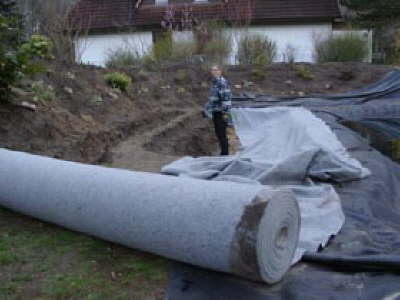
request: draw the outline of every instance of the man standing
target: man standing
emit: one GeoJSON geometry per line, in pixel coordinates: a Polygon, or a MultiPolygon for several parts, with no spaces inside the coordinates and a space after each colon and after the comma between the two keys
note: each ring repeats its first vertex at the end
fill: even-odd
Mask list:
{"type": "Polygon", "coordinates": [[[231,107],[231,102],[232,94],[229,83],[222,75],[222,70],[220,66],[215,65],[211,69],[211,73],[213,77],[212,84],[210,91],[210,97],[205,109],[208,113],[212,114],[212,119],[214,124],[215,132],[219,142],[221,151],[220,155],[229,155],[229,144],[227,136],[227,119],[229,111],[231,107]]]}

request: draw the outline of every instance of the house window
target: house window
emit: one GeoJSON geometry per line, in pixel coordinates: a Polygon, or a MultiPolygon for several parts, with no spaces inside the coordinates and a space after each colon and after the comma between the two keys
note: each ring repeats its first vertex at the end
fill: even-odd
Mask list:
{"type": "Polygon", "coordinates": [[[155,5],[167,5],[168,4],[168,0],[155,0],[155,5]]]}

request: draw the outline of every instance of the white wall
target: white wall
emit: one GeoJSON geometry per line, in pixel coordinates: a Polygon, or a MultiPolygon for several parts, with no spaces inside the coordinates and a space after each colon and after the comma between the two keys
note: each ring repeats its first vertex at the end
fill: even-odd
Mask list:
{"type": "Polygon", "coordinates": [[[193,41],[194,39],[194,35],[192,31],[174,31],[173,34],[173,40],[178,42],[181,41],[193,41]]]}
{"type": "Polygon", "coordinates": [[[253,26],[245,30],[232,28],[226,30],[226,34],[232,38],[232,52],[228,62],[232,64],[237,63],[237,59],[238,43],[241,37],[246,34],[259,34],[267,36],[277,44],[277,56],[276,61],[278,62],[283,61],[283,54],[289,44],[296,49],[296,61],[301,62],[314,62],[314,46],[315,38],[319,38],[327,36],[332,33],[332,23],[324,23],[322,24],[290,25],[277,25],[253,26]]]}
{"type": "Polygon", "coordinates": [[[135,32],[133,33],[98,35],[92,35],[83,38],[79,38],[75,43],[75,48],[77,56],[77,61],[83,63],[104,66],[106,61],[107,55],[110,51],[122,48],[136,51],[142,55],[147,52],[148,52],[152,45],[152,32],[135,32]]]}
{"type": "MultiPolygon", "coordinates": [[[[226,33],[232,40],[232,52],[226,63],[232,64],[236,64],[237,60],[238,42],[243,34],[260,34],[265,35],[276,42],[278,50],[277,61],[283,61],[283,53],[289,44],[296,49],[296,61],[301,62],[313,62],[314,48],[315,37],[322,38],[332,34],[332,23],[322,23],[324,24],[278,25],[253,26],[245,30],[232,28],[226,29],[226,33]]],[[[76,43],[77,58],[79,62],[104,66],[108,51],[120,48],[124,48],[137,51],[141,54],[145,53],[152,47],[152,34],[149,30],[148,32],[137,32],[126,34],[92,35],[86,38],[80,38],[76,43]]],[[[174,40],[188,40],[193,39],[193,32],[174,32],[173,36],[174,40]]]]}

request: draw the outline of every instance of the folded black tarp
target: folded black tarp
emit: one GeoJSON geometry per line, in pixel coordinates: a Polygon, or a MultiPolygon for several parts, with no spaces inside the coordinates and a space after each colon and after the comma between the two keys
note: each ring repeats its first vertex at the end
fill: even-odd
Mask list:
{"type": "Polygon", "coordinates": [[[354,158],[358,160],[372,172],[371,176],[362,180],[334,185],[341,198],[346,218],[345,224],[340,233],[331,240],[326,248],[316,254],[306,255],[301,262],[294,267],[281,283],[271,286],[247,281],[178,264],[172,266],[167,294],[167,299],[175,300],[186,299],[333,299],[400,299],[400,165],[393,160],[399,157],[400,148],[397,142],[400,138],[400,71],[393,71],[380,81],[368,87],[347,94],[296,98],[279,98],[268,96],[258,96],[251,100],[242,99],[233,104],[237,107],[300,106],[308,108],[329,125],[354,158]]]}

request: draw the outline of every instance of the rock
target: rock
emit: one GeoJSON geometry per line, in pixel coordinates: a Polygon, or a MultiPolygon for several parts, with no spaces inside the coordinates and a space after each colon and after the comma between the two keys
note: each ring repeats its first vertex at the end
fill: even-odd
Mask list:
{"type": "Polygon", "coordinates": [[[242,89],[242,85],[238,84],[237,84],[233,86],[237,89],[242,89]]]}
{"type": "Polygon", "coordinates": [[[332,89],[333,88],[332,84],[329,83],[325,85],[325,88],[328,89],[332,89]]]}
{"type": "Polygon", "coordinates": [[[141,92],[146,93],[148,93],[149,92],[149,88],[145,87],[144,86],[141,90],[141,92]]]}
{"type": "Polygon", "coordinates": [[[290,91],[291,96],[292,95],[295,95],[297,93],[294,91],[290,91]]]}
{"type": "Polygon", "coordinates": [[[36,111],[37,107],[36,105],[25,101],[24,101],[18,105],[24,108],[26,108],[33,111],[36,111]]]}
{"type": "Polygon", "coordinates": [[[23,89],[15,87],[11,87],[12,94],[13,92],[16,96],[21,97],[26,97],[32,94],[28,92],[23,90],[23,89]]]}
{"type": "Polygon", "coordinates": [[[182,87],[179,87],[177,91],[177,93],[182,94],[186,92],[186,89],[182,87]]]}
{"type": "Polygon", "coordinates": [[[298,96],[303,97],[306,95],[304,92],[300,91],[298,92],[298,96]]]}
{"type": "Polygon", "coordinates": [[[206,61],[206,57],[204,55],[200,55],[196,54],[198,55],[192,55],[191,59],[192,63],[197,64],[202,64],[206,61]]]}
{"type": "Polygon", "coordinates": [[[108,92],[108,94],[112,99],[117,100],[119,99],[119,95],[113,92],[108,92]]]}
{"type": "Polygon", "coordinates": [[[66,75],[67,78],[72,80],[76,79],[76,78],[75,74],[71,72],[67,72],[66,75]]]}
{"type": "Polygon", "coordinates": [[[111,276],[112,280],[116,280],[117,278],[116,274],[114,273],[116,272],[111,272],[111,276]]]}
{"type": "Polygon", "coordinates": [[[289,86],[293,84],[293,81],[291,80],[287,80],[286,79],[285,84],[289,85],[289,86]]]}
{"type": "Polygon", "coordinates": [[[244,82],[243,80],[243,87],[246,88],[253,86],[254,86],[254,82],[245,80],[244,82]]]}
{"type": "Polygon", "coordinates": [[[209,85],[207,82],[202,82],[201,85],[202,88],[206,88],[210,86],[209,85]]]}
{"type": "Polygon", "coordinates": [[[121,89],[117,88],[113,88],[112,91],[112,93],[118,94],[122,94],[122,93],[121,89]]]}
{"type": "Polygon", "coordinates": [[[69,87],[64,87],[64,91],[69,94],[72,95],[73,93],[73,89],[69,87]]]}
{"type": "Polygon", "coordinates": [[[90,100],[90,102],[94,103],[95,104],[101,104],[103,102],[103,98],[99,95],[93,95],[90,100]]]}
{"type": "Polygon", "coordinates": [[[85,121],[89,123],[94,124],[95,122],[95,121],[91,115],[87,114],[81,114],[81,118],[85,121]]]}

